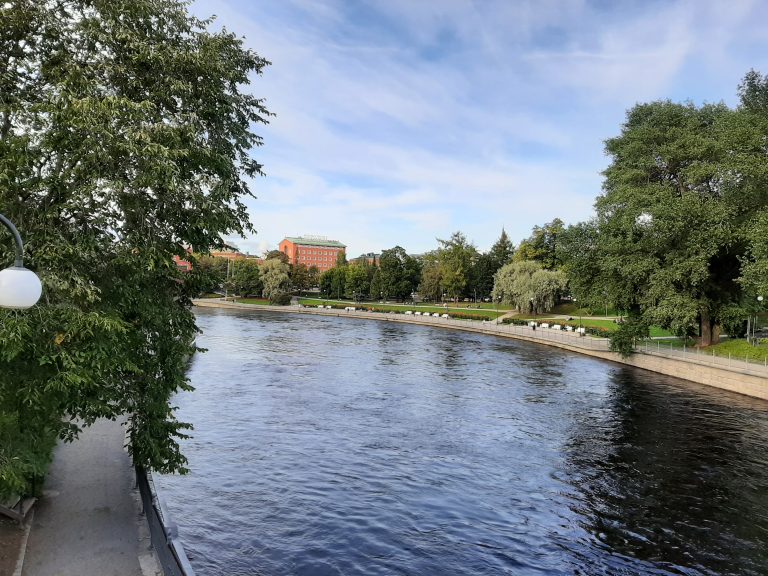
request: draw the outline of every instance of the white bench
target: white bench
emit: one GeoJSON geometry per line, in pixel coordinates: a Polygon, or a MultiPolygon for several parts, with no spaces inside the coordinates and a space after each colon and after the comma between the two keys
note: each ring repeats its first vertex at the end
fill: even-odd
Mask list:
{"type": "Polygon", "coordinates": [[[451,317],[447,314],[442,314],[443,315],[440,317],[445,318],[447,319],[451,317]]]}
{"type": "Polygon", "coordinates": [[[413,315],[413,311],[407,310],[403,313],[406,315],[413,315]]]}
{"type": "Polygon", "coordinates": [[[552,329],[557,330],[562,330],[562,326],[559,324],[555,324],[551,326],[552,329]]]}
{"type": "Polygon", "coordinates": [[[545,328],[549,328],[550,326],[550,324],[548,323],[542,323],[541,322],[540,327],[545,328]]]}

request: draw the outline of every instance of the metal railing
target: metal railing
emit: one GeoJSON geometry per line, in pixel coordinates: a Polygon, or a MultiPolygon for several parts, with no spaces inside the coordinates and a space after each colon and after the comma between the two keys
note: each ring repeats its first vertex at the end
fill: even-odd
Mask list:
{"type": "Polygon", "coordinates": [[[717,356],[713,350],[711,354],[698,348],[683,347],[673,346],[671,342],[666,342],[659,340],[647,340],[636,346],[636,351],[652,355],[678,359],[697,364],[717,367],[730,370],[764,377],[768,378],[768,355],[761,360],[747,357],[727,356],[717,356]]]}
{"type": "Polygon", "coordinates": [[[154,484],[151,473],[137,466],[136,470],[136,479],[142,502],[143,512],[146,516],[150,531],[152,546],[166,576],[194,576],[194,571],[178,538],[178,530],[176,525],[171,519],[163,503],[158,496],[154,484]]]}

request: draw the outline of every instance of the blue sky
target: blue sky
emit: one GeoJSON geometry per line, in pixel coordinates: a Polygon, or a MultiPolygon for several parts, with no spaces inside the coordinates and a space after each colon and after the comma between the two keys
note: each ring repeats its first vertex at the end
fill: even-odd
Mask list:
{"type": "Polygon", "coordinates": [[[529,235],[532,227],[559,218],[570,224],[590,217],[607,162],[602,141],[618,133],[627,109],[639,102],[663,99],[735,103],[738,82],[751,67],[768,74],[768,2],[757,0],[706,1],[388,0],[196,0],[189,9],[201,18],[216,14],[218,25],[245,37],[245,44],[273,63],[249,87],[276,115],[268,126],[256,127],[266,143],[253,154],[265,166],[266,178],[258,178],[251,187],[259,199],[247,202],[258,235],[229,239],[254,254],[276,246],[284,236],[319,234],[345,243],[350,256],[400,245],[413,254],[435,249],[437,241],[460,229],[480,250],[487,251],[504,227],[515,243],[529,235]]]}

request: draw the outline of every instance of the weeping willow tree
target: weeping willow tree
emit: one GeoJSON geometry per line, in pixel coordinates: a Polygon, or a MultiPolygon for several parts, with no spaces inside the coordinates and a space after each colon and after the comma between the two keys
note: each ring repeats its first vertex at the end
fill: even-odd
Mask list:
{"type": "MultiPolygon", "coordinates": [[[[0,7],[0,210],[17,225],[26,242],[25,264],[41,277],[44,288],[42,301],[29,311],[0,311],[0,494],[29,491],[29,480],[44,473],[56,437],[72,439],[81,427],[103,417],[129,416],[130,452],[136,465],[167,472],[183,471],[186,462],[177,445],[189,426],[176,420],[168,399],[178,390],[188,388],[184,360],[194,349],[195,323],[189,298],[200,289],[198,273],[181,274],[172,263],[173,255],[186,256],[186,245],[201,253],[223,247],[222,236],[251,230],[242,198],[250,194],[247,179],[261,173],[261,166],[249,154],[262,141],[251,129],[270,115],[262,101],[242,90],[268,63],[228,31],[209,32],[210,22],[189,16],[184,3],[173,0],[11,0],[0,7]]],[[[12,262],[12,242],[0,233],[0,268],[12,262]]]]}
{"type": "Polygon", "coordinates": [[[559,271],[545,270],[540,262],[534,261],[520,261],[505,265],[495,275],[493,294],[494,299],[513,306],[519,311],[535,313],[551,310],[556,303],[559,296],[566,287],[567,281],[565,274],[559,271]]]}

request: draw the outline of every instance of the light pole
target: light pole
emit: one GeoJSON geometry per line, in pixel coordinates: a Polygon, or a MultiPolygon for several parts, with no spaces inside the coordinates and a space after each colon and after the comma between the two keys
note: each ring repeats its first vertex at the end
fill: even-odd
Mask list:
{"type": "Polygon", "coordinates": [[[23,266],[23,245],[21,237],[15,226],[4,216],[0,213],[0,222],[7,227],[14,237],[16,249],[15,265],[0,271],[0,307],[16,309],[25,309],[31,307],[39,300],[42,290],[42,285],[36,274],[23,266]]]}
{"type": "MultiPolygon", "coordinates": [[[[752,342],[756,344],[755,336],[756,326],[758,319],[758,312],[756,312],[754,319],[754,321],[752,327],[752,342]]],[[[763,300],[764,299],[762,295],[758,295],[757,298],[758,304],[758,308],[761,309],[763,300]]]]}

